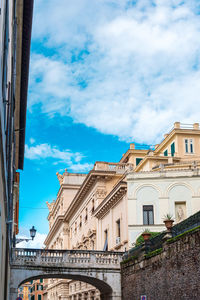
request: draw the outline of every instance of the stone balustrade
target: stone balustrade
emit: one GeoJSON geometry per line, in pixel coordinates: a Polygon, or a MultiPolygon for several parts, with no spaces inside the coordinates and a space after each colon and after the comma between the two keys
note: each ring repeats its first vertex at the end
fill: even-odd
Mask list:
{"type": "Polygon", "coordinates": [[[123,252],[110,252],[98,251],[76,250],[58,250],[36,249],[13,248],[12,253],[12,264],[15,265],[29,265],[29,264],[33,265],[42,264],[42,265],[47,264],[52,267],[61,264],[65,267],[69,267],[72,265],[75,267],[86,265],[92,267],[107,268],[111,266],[114,268],[120,268],[120,261],[121,263],[123,252]]]}
{"type": "Polygon", "coordinates": [[[96,162],[94,166],[94,170],[97,171],[113,171],[117,173],[125,173],[125,172],[133,169],[133,165],[132,164],[122,163],[116,163],[100,162],[96,162]]]}

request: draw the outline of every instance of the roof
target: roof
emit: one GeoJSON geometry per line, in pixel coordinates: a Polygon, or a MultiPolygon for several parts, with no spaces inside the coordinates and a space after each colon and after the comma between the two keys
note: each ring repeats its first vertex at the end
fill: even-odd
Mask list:
{"type": "Polygon", "coordinates": [[[24,160],[25,138],[26,117],[28,88],[29,68],[30,55],[31,37],[32,26],[33,4],[33,0],[23,0],[23,15],[21,45],[21,67],[20,90],[20,97],[18,105],[20,106],[18,111],[19,115],[17,116],[19,119],[19,128],[15,128],[16,133],[16,137],[18,140],[18,153],[17,162],[18,162],[16,167],[19,169],[23,169],[24,160]]]}

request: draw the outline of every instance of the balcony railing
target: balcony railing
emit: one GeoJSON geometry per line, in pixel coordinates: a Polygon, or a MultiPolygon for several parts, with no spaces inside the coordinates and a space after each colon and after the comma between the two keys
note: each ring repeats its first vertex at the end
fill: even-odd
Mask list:
{"type": "Polygon", "coordinates": [[[12,248],[12,265],[29,265],[31,264],[44,266],[47,264],[51,267],[60,265],[65,266],[73,266],[75,267],[87,265],[92,265],[97,267],[110,265],[118,267],[120,263],[124,253],[120,252],[110,252],[98,251],[76,250],[58,250],[36,249],[12,248]]]}
{"type": "Polygon", "coordinates": [[[120,163],[116,163],[100,162],[96,162],[94,166],[94,170],[97,171],[114,171],[114,172],[123,174],[128,171],[131,171],[133,169],[133,165],[132,164],[120,163]]]}

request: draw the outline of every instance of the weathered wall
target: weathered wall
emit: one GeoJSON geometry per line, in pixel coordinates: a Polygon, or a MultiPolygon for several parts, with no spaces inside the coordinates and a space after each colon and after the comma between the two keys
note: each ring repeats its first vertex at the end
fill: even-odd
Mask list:
{"type": "Polygon", "coordinates": [[[122,299],[127,300],[139,300],[142,295],[146,295],[148,300],[171,300],[176,299],[187,300],[200,299],[200,286],[199,282],[200,278],[200,229],[198,231],[188,234],[170,244],[165,244],[164,251],[160,254],[148,259],[145,259],[139,262],[132,262],[122,265],[122,299]]]}

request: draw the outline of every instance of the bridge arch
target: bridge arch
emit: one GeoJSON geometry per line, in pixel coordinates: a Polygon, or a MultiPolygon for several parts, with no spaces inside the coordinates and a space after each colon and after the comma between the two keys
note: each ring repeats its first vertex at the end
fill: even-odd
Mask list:
{"type": "Polygon", "coordinates": [[[54,278],[71,279],[88,283],[94,286],[100,291],[101,299],[112,300],[121,300],[121,282],[120,263],[123,253],[115,252],[92,251],[74,250],[57,250],[13,249],[13,254],[11,266],[11,279],[10,300],[15,300],[17,297],[17,290],[19,286],[28,281],[43,278],[43,279],[50,278],[54,278]]]}
{"type": "MultiPolygon", "coordinates": [[[[76,281],[80,281],[88,283],[92,285],[100,291],[101,295],[109,295],[113,293],[113,289],[112,288],[109,284],[102,280],[90,276],[86,276],[78,274],[58,274],[54,273],[50,274],[42,273],[39,272],[38,275],[36,272],[32,277],[26,278],[18,284],[17,288],[18,288],[23,284],[32,280],[43,279],[71,279],[76,281]]],[[[18,282],[20,280],[18,276],[18,282]]]]}

